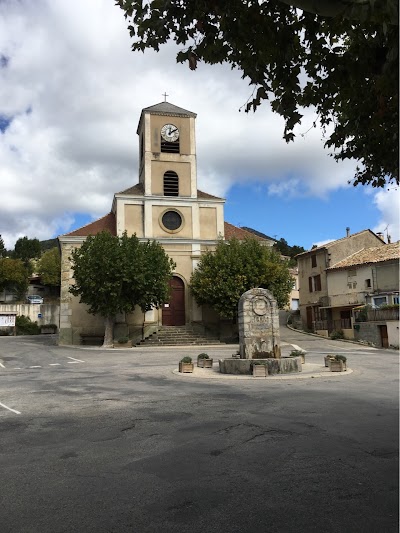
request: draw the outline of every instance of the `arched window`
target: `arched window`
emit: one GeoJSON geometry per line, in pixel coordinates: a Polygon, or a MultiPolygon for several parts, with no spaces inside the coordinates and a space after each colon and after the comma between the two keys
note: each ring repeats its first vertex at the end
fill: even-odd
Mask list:
{"type": "Polygon", "coordinates": [[[179,194],[179,179],[177,174],[173,171],[167,171],[164,175],[163,182],[163,186],[164,196],[178,196],[179,194]]]}

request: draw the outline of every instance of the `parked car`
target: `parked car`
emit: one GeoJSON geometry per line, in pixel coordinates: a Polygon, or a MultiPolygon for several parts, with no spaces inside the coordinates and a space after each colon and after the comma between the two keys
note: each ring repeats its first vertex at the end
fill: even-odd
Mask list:
{"type": "Polygon", "coordinates": [[[34,304],[43,304],[44,301],[42,296],[36,295],[28,295],[26,299],[27,303],[34,304]]]}

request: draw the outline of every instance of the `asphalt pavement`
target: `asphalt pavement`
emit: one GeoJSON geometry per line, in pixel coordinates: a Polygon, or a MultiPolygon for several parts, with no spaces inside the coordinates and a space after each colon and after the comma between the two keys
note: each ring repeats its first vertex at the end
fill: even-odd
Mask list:
{"type": "Polygon", "coordinates": [[[135,348],[128,350],[56,346],[56,336],[0,337],[0,501],[1,533],[121,532],[154,533],[363,532],[398,533],[398,353],[301,334],[281,326],[282,350],[290,350],[293,344],[307,351],[306,364],[316,368],[301,379],[227,379],[202,375],[184,376],[175,374],[180,357],[206,352],[216,360],[236,353],[237,345],[202,347],[135,348]],[[345,353],[351,372],[334,376],[322,373],[324,354],[345,353]]]}

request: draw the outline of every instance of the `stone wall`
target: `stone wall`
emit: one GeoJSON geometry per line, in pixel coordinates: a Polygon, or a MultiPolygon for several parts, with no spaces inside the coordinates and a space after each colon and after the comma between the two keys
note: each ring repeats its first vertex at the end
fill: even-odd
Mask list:
{"type": "Polygon", "coordinates": [[[55,324],[59,327],[60,306],[56,304],[0,304],[0,313],[15,313],[19,316],[24,316],[29,317],[32,322],[37,322],[39,326],[49,324],[55,324]]]}

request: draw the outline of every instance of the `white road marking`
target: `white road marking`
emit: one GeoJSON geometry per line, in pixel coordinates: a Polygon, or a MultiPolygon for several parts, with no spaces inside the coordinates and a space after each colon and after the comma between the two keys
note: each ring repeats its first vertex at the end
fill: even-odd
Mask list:
{"type": "Polygon", "coordinates": [[[42,367],[38,365],[33,365],[35,366],[31,366],[28,368],[42,368],[42,367]]]}
{"type": "Polygon", "coordinates": [[[49,364],[49,366],[61,366],[61,363],[51,363],[53,364],[49,364]]]}
{"type": "Polygon", "coordinates": [[[66,363],[71,364],[77,364],[80,362],[78,361],[69,361],[66,363]]]}
{"type": "Polygon", "coordinates": [[[23,369],[20,367],[14,367],[14,369],[23,369]]]}
{"type": "Polygon", "coordinates": [[[68,358],[76,362],[80,362],[83,363],[86,361],[81,360],[71,357],[67,356],[68,358]]]}
{"type": "Polygon", "coordinates": [[[0,361],[0,365],[2,368],[6,368],[5,367],[0,361]]]}
{"type": "Polygon", "coordinates": [[[4,407],[4,408],[9,410],[17,414],[21,414],[22,413],[18,411],[11,408],[0,402],[0,406],[4,407]]]}

